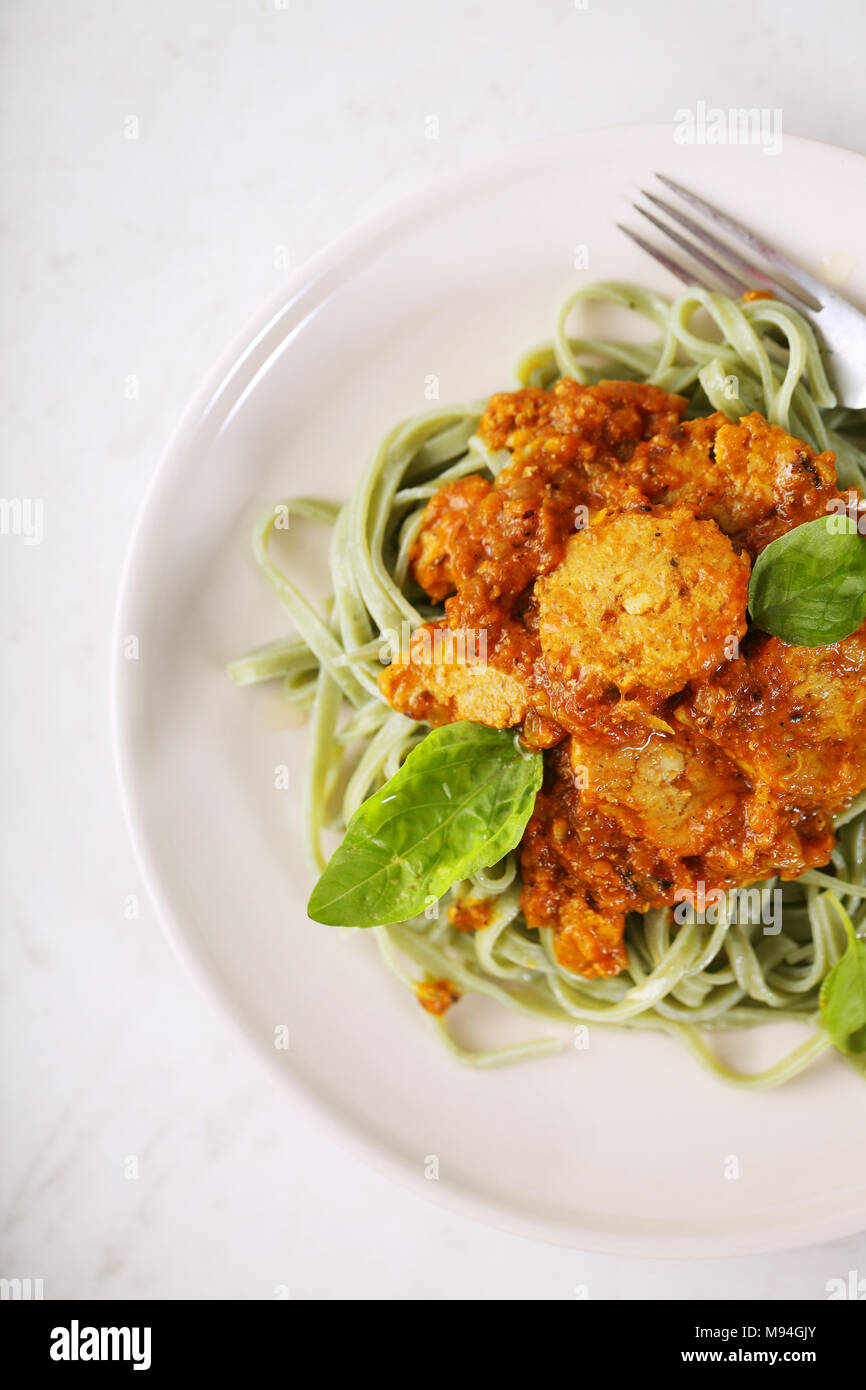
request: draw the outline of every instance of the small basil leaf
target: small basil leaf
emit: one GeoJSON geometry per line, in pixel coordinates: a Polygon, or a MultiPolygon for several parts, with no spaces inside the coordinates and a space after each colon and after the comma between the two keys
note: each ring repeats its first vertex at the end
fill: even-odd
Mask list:
{"type": "Polygon", "coordinates": [[[417,914],[455,882],[497,862],[518,843],[534,805],[543,770],[541,755],[522,748],[514,731],[500,731],[464,721],[433,730],[409,755],[399,771],[352,815],[345,837],[313,891],[308,906],[309,917],[324,924],[366,927],[403,920],[417,914]]]}
{"type": "Polygon", "coordinates": [[[850,918],[837,900],[836,905],[844,921],[848,938],[848,945],[844,954],[822,983],[820,995],[821,1020],[835,1046],[842,1051],[857,1054],[866,1053],[866,943],[856,935],[850,918]]]}
{"type": "Polygon", "coordinates": [[[791,644],[813,647],[837,643],[855,631],[866,618],[866,546],[851,518],[831,514],[800,525],[770,543],[755,562],[749,586],[749,606],[755,625],[791,644]]]}

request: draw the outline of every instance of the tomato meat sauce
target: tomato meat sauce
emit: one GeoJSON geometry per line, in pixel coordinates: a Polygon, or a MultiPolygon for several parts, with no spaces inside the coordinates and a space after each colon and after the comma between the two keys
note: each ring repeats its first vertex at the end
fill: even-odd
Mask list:
{"type": "MultiPolygon", "coordinates": [[[[409,646],[380,676],[380,689],[394,709],[435,726],[462,719],[518,730],[527,746],[544,751],[545,779],[518,850],[526,926],[553,928],[559,963],[583,977],[616,975],[627,963],[624,935],[627,914],[672,905],[686,893],[731,888],[775,874],[787,879],[828,861],[835,841],[832,816],[866,785],[866,625],[834,646],[804,649],[747,629],[750,564],[771,540],[826,511],[837,498],[835,461],[753,413],[734,423],[721,414],[684,422],[685,400],[653,386],[623,381],[584,386],[564,379],[551,390],[529,388],[492,397],[478,431],[490,450],[507,450],[509,459],[494,480],[476,474],[447,484],[429,500],[412,553],[412,575],[446,616],[417,630],[409,646]]],[[[479,929],[488,913],[456,904],[452,924],[460,930],[479,929]]]]}

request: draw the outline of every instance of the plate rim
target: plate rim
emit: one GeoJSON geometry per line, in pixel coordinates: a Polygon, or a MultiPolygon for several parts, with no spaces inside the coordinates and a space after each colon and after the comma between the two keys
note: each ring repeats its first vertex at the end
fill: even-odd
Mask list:
{"type": "MultiPolygon", "coordinates": [[[[113,614],[109,661],[109,704],[111,748],[122,814],[141,880],[175,956],[210,1002],[243,1041],[244,1047],[285,1084],[310,1121],[324,1131],[340,1148],[412,1194],[469,1219],[521,1237],[564,1248],[626,1257],[706,1259],[781,1252],[851,1236],[866,1229],[866,1204],[849,1214],[806,1217],[785,1228],[722,1236],[601,1232],[574,1222],[563,1228],[551,1219],[511,1210],[492,1199],[438,1183],[420,1182],[417,1172],[385,1145],[365,1136],[301,1075],[253,1036],[242,1009],[225,988],[215,967],[193,948],[182,917],[163,891],[135,796],[129,708],[121,696],[121,642],[141,577],[139,559],[153,506],[175,468],[181,465],[186,445],[243,363],[292,303],[326,273],[360,252],[371,249],[382,234],[421,215],[427,207],[520,168],[543,151],[547,157],[599,138],[674,131],[672,122],[636,122],[581,129],[549,138],[522,142],[428,179],[349,227],[296,267],[289,277],[251,313],[205,373],[169,435],[140,498],[125,549],[113,614]]],[[[786,133],[785,144],[828,152],[866,168],[866,155],[839,145],[786,133]]]]}

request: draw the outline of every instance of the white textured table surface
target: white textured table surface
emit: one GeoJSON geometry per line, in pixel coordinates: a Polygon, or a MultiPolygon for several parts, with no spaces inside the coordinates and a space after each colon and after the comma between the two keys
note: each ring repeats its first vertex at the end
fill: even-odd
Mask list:
{"type": "MultiPolygon", "coordinates": [[[[721,10],[680,0],[592,0],[419,5],[341,0],[117,0],[61,6],[49,0],[8,0],[2,11],[3,122],[3,496],[45,499],[43,544],[0,536],[3,583],[3,969],[2,1276],[43,1278],[46,1296],[271,1298],[280,1286],[293,1298],[571,1298],[584,1285],[592,1298],[824,1298],[828,1279],[866,1272],[866,1236],[794,1254],[691,1264],[600,1257],[538,1245],[462,1220],[406,1194],[344,1154],[293,1110],[290,1099],[181,970],[149,909],[120,816],[109,747],[107,693],[111,618],[123,552],[145,486],[176,418],[215,356],[290,269],[350,224],[433,177],[505,146],[586,126],[664,119],[694,104],[781,109],[785,130],[866,151],[862,79],[866,14],[858,0],[731,0],[721,10]],[[425,139],[425,119],[438,117],[439,139],[425,139]],[[129,898],[140,898],[139,918],[126,916],[129,898]]],[[[821,216],[804,194],[804,216],[821,216]]]]}

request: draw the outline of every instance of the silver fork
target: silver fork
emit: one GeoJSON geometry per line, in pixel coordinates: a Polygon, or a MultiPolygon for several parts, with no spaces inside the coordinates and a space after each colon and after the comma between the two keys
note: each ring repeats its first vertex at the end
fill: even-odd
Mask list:
{"type": "Polygon", "coordinates": [[[673,222],[690,233],[693,241],[636,202],[632,206],[702,269],[697,273],[623,224],[617,223],[618,228],[682,282],[712,290],[720,287],[738,296],[750,290],[764,290],[806,315],[813,315],[828,362],[827,366],[840,403],[852,408],[866,407],[866,316],[849,302],[748,229],[668,177],[655,174],[665,188],[718,229],[772,267],[775,272],[759,266],[673,204],[644,189],[641,195],[673,222]]]}

